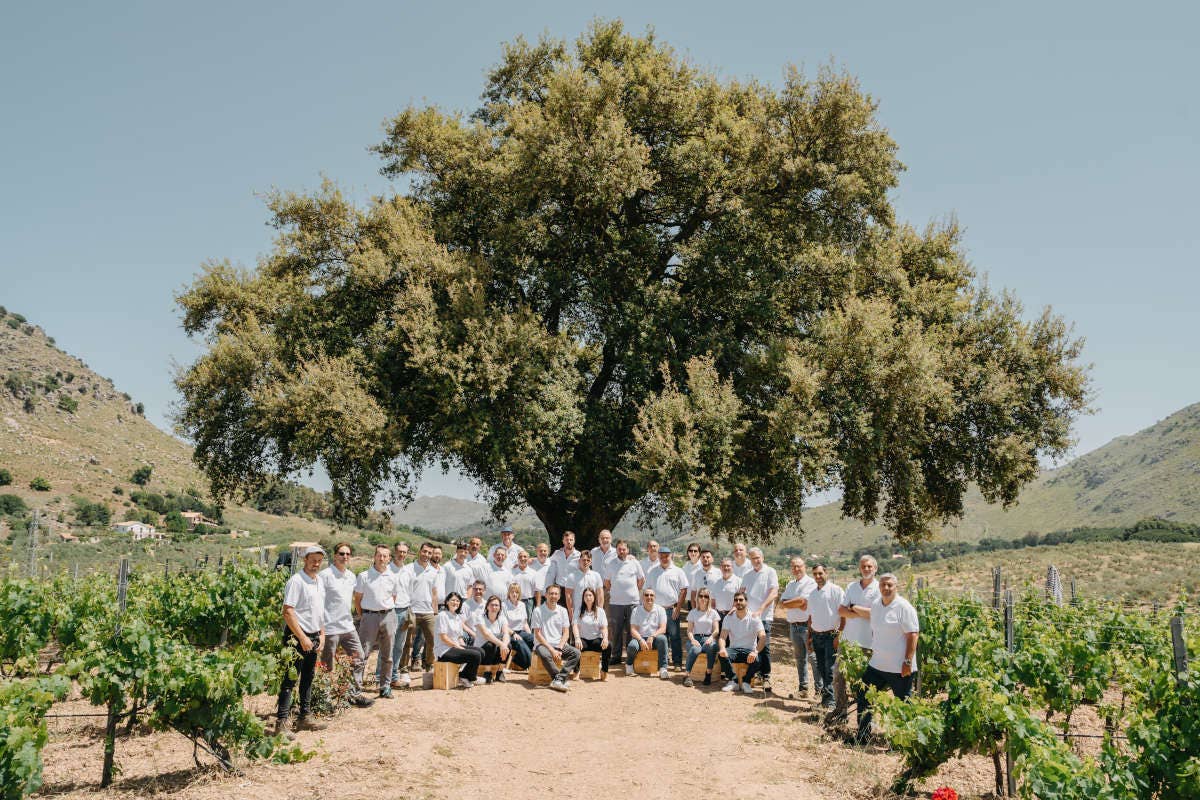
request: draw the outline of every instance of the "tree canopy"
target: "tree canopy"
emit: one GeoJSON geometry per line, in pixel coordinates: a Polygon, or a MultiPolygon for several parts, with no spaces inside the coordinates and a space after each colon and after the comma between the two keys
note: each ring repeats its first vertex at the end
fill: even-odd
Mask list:
{"type": "Polygon", "coordinates": [[[339,509],[361,514],[384,485],[409,493],[418,469],[453,466],[480,484],[497,517],[528,503],[553,535],[571,528],[585,545],[630,512],[657,513],[725,535],[765,539],[799,526],[805,499],[831,486],[842,489],[844,514],[888,525],[902,542],[919,540],[962,511],[963,493],[974,482],[991,502],[1013,503],[1044,457],[1066,451],[1073,419],[1086,408],[1088,385],[1078,342],[1049,310],[1029,320],[1015,297],[991,293],[966,262],[955,223],[918,230],[896,221],[888,194],[902,169],[895,144],[876,119],[876,104],[851,77],[828,68],[812,79],[791,68],[779,86],[722,78],[680,56],[650,33],[633,36],[618,22],[599,21],[575,42],[515,40],[488,76],[480,107],[469,115],[411,106],[390,121],[376,151],[401,189],[359,207],[328,182],[314,194],[276,193],[268,200],[278,234],[275,247],[251,272],[213,261],[180,297],[186,331],[205,338],[208,350],[176,380],[184,399],[179,421],[220,499],[319,463],[328,472],[339,509]]]}

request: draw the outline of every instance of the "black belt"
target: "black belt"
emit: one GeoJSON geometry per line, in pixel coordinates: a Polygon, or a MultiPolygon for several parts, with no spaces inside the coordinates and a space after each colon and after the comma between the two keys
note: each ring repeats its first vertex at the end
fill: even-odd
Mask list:
{"type": "Polygon", "coordinates": [[[394,611],[394,609],[383,609],[379,610],[367,609],[363,609],[363,614],[385,614],[394,611]]]}
{"type": "Polygon", "coordinates": [[[836,634],[838,631],[834,629],[824,631],[820,631],[812,630],[810,626],[810,633],[813,635],[827,635],[836,634]]]}

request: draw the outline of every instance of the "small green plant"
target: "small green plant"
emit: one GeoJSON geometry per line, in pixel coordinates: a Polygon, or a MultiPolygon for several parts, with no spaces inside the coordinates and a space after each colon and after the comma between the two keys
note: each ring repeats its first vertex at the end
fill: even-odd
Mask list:
{"type": "Polygon", "coordinates": [[[32,490],[39,491],[50,491],[52,487],[48,480],[44,477],[38,476],[31,480],[29,485],[32,490]]]}
{"type": "Polygon", "coordinates": [[[0,486],[6,486],[11,484],[13,480],[11,472],[8,469],[0,468],[0,486]]]}
{"type": "Polygon", "coordinates": [[[67,412],[73,414],[77,411],[79,403],[75,398],[65,394],[59,396],[57,406],[59,409],[67,412]]]}
{"type": "Polygon", "coordinates": [[[143,465],[134,471],[130,479],[132,483],[140,486],[144,486],[148,484],[152,475],[153,467],[149,465],[143,465]]]}
{"type": "Polygon", "coordinates": [[[23,324],[27,322],[27,318],[23,315],[15,312],[10,316],[20,324],[23,324]]]}
{"type": "Polygon", "coordinates": [[[5,321],[8,326],[14,330],[20,328],[20,323],[15,319],[9,316],[5,321]]]}
{"type": "Polygon", "coordinates": [[[115,495],[123,495],[124,491],[122,487],[118,486],[114,486],[111,492],[115,495]]]}

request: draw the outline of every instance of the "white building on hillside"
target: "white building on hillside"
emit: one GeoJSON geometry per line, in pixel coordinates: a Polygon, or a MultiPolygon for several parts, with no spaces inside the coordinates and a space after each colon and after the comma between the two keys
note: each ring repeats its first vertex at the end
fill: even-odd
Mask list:
{"type": "Polygon", "coordinates": [[[157,531],[155,527],[138,521],[126,521],[117,523],[112,526],[114,530],[125,533],[130,533],[133,541],[137,541],[145,539],[153,539],[160,540],[166,538],[162,532],[157,531]]]}

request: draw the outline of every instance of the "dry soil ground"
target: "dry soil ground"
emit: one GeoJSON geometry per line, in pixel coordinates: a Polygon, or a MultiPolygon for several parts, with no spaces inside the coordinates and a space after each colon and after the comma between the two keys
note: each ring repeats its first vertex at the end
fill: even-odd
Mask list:
{"type": "MultiPolygon", "coordinates": [[[[648,676],[626,677],[616,669],[607,682],[574,681],[566,695],[529,685],[518,672],[506,683],[453,691],[407,690],[364,710],[352,709],[334,718],[326,731],[300,734],[298,742],[317,756],[299,765],[243,764],[240,776],[194,765],[190,743],[175,733],[143,733],[117,739],[117,759],[122,771],[110,790],[99,791],[102,720],[51,720],[51,740],[45,750],[45,785],[38,796],[89,798],[158,797],[288,799],[486,798],[490,800],[529,800],[554,794],[572,798],[608,797],[679,798],[718,795],[727,798],[879,798],[899,768],[899,758],[882,748],[854,749],[823,733],[811,699],[788,699],[798,683],[782,620],[775,625],[773,695],[722,694],[718,686],[684,688],[681,673],[671,673],[670,683],[648,676]]],[[[991,761],[973,758],[950,764],[926,784],[922,797],[938,785],[952,785],[965,797],[986,794],[991,784],[991,761]]],[[[96,711],[81,701],[56,707],[55,713],[96,711]]],[[[269,697],[253,698],[254,710],[266,715],[273,705],[269,697]]]]}

